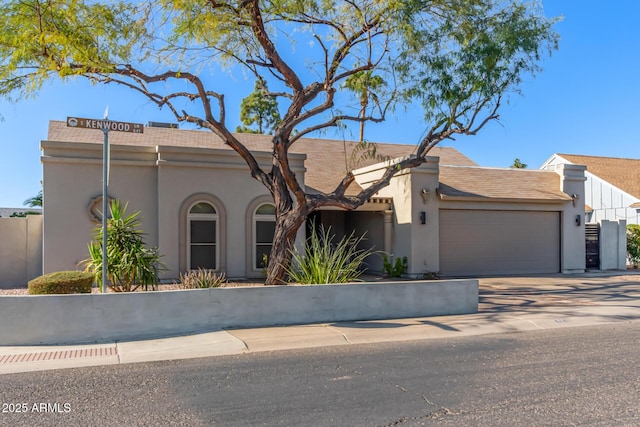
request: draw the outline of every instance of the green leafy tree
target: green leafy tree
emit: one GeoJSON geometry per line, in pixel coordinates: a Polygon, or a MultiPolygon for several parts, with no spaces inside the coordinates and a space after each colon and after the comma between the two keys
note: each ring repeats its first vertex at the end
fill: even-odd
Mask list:
{"type": "Polygon", "coordinates": [[[640,263],[640,225],[636,224],[628,224],[627,227],[627,257],[635,269],[640,263]]]}
{"type": "Polygon", "coordinates": [[[523,76],[538,73],[541,58],[557,48],[557,35],[553,29],[554,19],[545,18],[539,2],[524,0],[424,0],[409,1],[383,0],[287,0],[271,2],[260,0],[226,0],[207,2],[196,0],[127,1],[121,0],[7,0],[0,3],[0,97],[17,100],[36,93],[48,79],[83,77],[96,84],[121,84],[163,108],[169,109],[179,122],[189,122],[212,131],[244,159],[252,177],[264,185],[273,197],[276,208],[276,231],[267,269],[267,284],[283,283],[290,260],[297,230],[316,209],[332,207],[350,210],[361,206],[403,169],[419,166],[434,146],[457,135],[473,135],[497,117],[506,96],[517,91],[523,76]],[[380,105],[422,108],[425,124],[412,155],[390,165],[377,181],[353,196],[345,190],[356,180],[349,171],[330,193],[308,193],[289,165],[289,152],[298,139],[330,128],[386,119],[387,107],[365,116],[341,113],[351,92],[344,83],[352,76],[370,71],[382,81],[376,92],[380,105]],[[247,74],[270,84],[284,114],[272,135],[273,160],[268,168],[262,168],[254,156],[231,131],[226,122],[225,83],[206,72],[224,67],[238,75],[247,74]]]}
{"type": "Polygon", "coordinates": [[[240,107],[240,119],[243,125],[237,127],[235,131],[245,133],[271,134],[281,120],[278,108],[276,97],[269,95],[266,83],[262,79],[257,79],[255,83],[254,90],[250,95],[242,100],[240,107]],[[251,128],[255,125],[257,129],[251,128]]]}
{"type": "MultiPolygon", "coordinates": [[[[159,254],[156,248],[148,248],[145,243],[144,234],[140,229],[141,220],[139,211],[127,216],[126,214],[127,204],[123,205],[119,200],[113,200],[110,205],[111,216],[107,221],[107,284],[114,292],[133,292],[139,288],[156,290],[159,283],[158,273],[162,267],[159,254]]],[[[94,240],[88,246],[90,258],[84,261],[86,271],[93,273],[96,281],[101,288],[103,263],[102,240],[103,232],[102,227],[97,227],[94,231],[94,240]]]]}
{"type": "Polygon", "coordinates": [[[521,169],[526,169],[528,165],[524,163],[521,162],[519,158],[516,158],[510,168],[521,169]]]}

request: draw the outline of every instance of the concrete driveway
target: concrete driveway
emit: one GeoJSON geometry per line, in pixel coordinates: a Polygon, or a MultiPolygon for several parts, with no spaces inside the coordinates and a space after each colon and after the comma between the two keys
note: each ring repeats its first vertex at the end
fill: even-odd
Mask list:
{"type": "Polygon", "coordinates": [[[480,292],[479,311],[487,321],[496,323],[507,322],[516,318],[538,319],[542,321],[550,319],[559,324],[570,322],[574,324],[603,323],[640,318],[640,271],[635,270],[615,271],[594,272],[572,275],[539,275],[516,277],[502,277],[480,278],[480,292]]]}

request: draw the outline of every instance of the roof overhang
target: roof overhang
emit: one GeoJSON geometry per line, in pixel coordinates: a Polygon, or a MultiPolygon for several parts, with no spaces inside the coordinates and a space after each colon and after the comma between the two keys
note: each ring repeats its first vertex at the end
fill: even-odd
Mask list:
{"type": "MultiPolygon", "coordinates": [[[[352,211],[363,212],[382,212],[388,210],[392,210],[393,199],[389,197],[372,197],[363,204],[354,210],[352,211]]],[[[326,211],[333,210],[345,211],[345,209],[337,207],[324,207],[317,209],[321,211],[324,210],[326,211]]]]}
{"type": "Polygon", "coordinates": [[[556,204],[564,204],[573,200],[569,197],[565,198],[534,199],[530,198],[500,198],[476,196],[451,196],[440,193],[439,196],[442,201],[478,202],[483,203],[524,203],[547,204],[551,203],[556,204]]]}

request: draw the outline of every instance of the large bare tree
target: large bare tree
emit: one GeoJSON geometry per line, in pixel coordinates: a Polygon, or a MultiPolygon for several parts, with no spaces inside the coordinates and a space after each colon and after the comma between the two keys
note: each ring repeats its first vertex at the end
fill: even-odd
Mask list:
{"type": "Polygon", "coordinates": [[[431,148],[456,134],[473,135],[498,116],[498,111],[506,95],[517,90],[523,76],[537,72],[541,58],[557,48],[557,36],[552,27],[555,20],[546,18],[536,2],[512,0],[162,0],[158,1],[80,0],[4,0],[0,7],[3,25],[0,31],[0,96],[16,100],[37,92],[46,79],[81,76],[97,83],[124,85],[162,107],[170,109],[178,121],[192,123],[215,133],[244,159],[252,176],[272,194],[276,209],[276,231],[265,283],[276,284],[284,279],[296,233],[310,213],[322,207],[357,208],[387,184],[400,170],[420,165],[431,148]],[[353,197],[345,193],[355,176],[348,172],[330,193],[308,194],[291,169],[288,154],[298,139],[341,124],[383,121],[393,105],[406,105],[424,110],[424,131],[413,155],[388,168],[379,180],[353,197]],[[253,155],[228,128],[224,92],[227,88],[216,78],[225,67],[235,73],[241,71],[269,83],[282,111],[282,118],[272,135],[272,162],[269,168],[261,168],[253,155]],[[354,97],[346,83],[353,76],[373,73],[381,79],[375,90],[377,108],[362,114],[366,90],[354,97]]]}

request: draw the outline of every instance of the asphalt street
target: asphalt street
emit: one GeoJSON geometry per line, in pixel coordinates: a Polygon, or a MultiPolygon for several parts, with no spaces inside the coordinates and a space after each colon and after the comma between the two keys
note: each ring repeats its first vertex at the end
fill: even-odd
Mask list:
{"type": "Polygon", "coordinates": [[[640,321],[629,321],[612,324],[466,337],[239,354],[230,356],[10,374],[2,375],[0,425],[23,426],[103,425],[128,426],[182,425],[195,426],[502,426],[635,426],[640,425],[640,321]]]}

